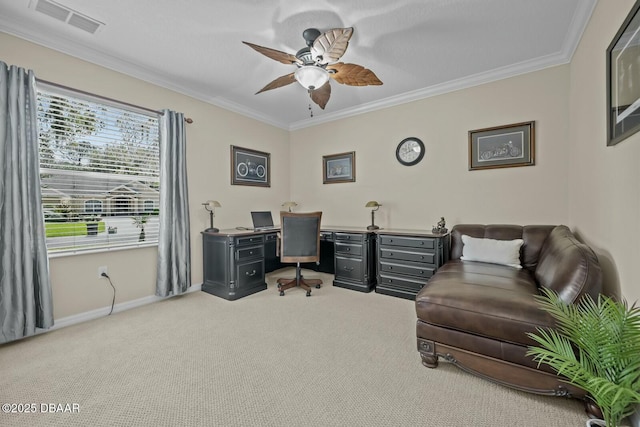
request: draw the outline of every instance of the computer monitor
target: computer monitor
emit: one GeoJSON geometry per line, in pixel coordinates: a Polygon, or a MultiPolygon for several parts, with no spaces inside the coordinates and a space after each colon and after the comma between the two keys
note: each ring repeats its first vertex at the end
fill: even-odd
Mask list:
{"type": "Polygon", "coordinates": [[[253,224],[254,230],[274,228],[274,225],[272,217],[271,211],[253,211],[251,213],[253,224]]]}

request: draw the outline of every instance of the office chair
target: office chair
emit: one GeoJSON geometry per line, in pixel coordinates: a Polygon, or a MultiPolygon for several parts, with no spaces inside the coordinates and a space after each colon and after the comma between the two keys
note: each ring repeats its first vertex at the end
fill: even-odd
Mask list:
{"type": "Polygon", "coordinates": [[[284,291],[294,287],[300,287],[306,290],[306,297],[311,296],[311,285],[320,288],[322,281],[319,279],[304,279],[301,274],[300,262],[319,262],[320,256],[320,227],[322,212],[301,213],[281,212],[280,217],[281,230],[279,234],[278,246],[280,257],[282,263],[296,263],[296,278],[280,278],[277,280],[280,296],[284,296],[284,291]]]}

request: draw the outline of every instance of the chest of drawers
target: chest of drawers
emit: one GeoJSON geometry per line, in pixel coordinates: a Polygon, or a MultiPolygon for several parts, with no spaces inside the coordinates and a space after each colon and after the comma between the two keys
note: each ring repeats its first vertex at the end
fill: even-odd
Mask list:
{"type": "Polygon", "coordinates": [[[335,269],[335,273],[333,285],[336,286],[366,292],[370,292],[375,285],[375,241],[376,237],[374,233],[362,233],[334,232],[335,269]]]}
{"type": "Polygon", "coordinates": [[[378,233],[378,266],[376,292],[408,299],[415,299],[415,296],[439,267],[445,262],[448,251],[448,235],[418,234],[396,234],[378,233]]]}
{"type": "Polygon", "coordinates": [[[229,300],[234,300],[268,288],[265,280],[265,242],[265,238],[270,235],[259,234],[246,236],[232,236],[210,233],[203,233],[204,278],[201,290],[229,300]]]}

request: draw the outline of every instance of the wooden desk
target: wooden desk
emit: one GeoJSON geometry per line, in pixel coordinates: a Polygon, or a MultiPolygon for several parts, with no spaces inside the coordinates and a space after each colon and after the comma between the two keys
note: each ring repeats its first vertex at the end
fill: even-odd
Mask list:
{"type": "MultiPolygon", "coordinates": [[[[433,234],[417,230],[379,230],[371,231],[363,227],[323,226],[321,230],[321,255],[320,264],[303,264],[304,268],[334,274],[333,285],[363,292],[369,292],[376,288],[376,292],[413,299],[417,292],[444,260],[445,248],[448,254],[448,236],[433,234]],[[380,236],[384,236],[386,246],[395,242],[409,244],[422,242],[427,248],[399,246],[389,262],[389,253],[380,250],[380,236]],[[418,253],[410,256],[428,256],[427,264],[422,265],[419,259],[402,259],[412,253],[418,253]],[[429,268],[426,274],[421,267],[429,268]],[[395,241],[392,236],[399,236],[395,241]]],[[[283,267],[276,253],[277,230],[255,231],[249,230],[227,229],[217,233],[203,232],[203,256],[204,280],[201,290],[226,299],[234,300],[266,289],[265,274],[283,267]]]]}

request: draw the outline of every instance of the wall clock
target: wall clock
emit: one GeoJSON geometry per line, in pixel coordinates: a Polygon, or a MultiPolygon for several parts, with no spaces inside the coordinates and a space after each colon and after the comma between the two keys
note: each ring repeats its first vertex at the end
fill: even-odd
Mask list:
{"type": "Polygon", "coordinates": [[[402,164],[406,166],[411,166],[417,164],[423,159],[425,152],[425,147],[423,143],[420,139],[413,137],[409,137],[401,141],[398,145],[396,151],[396,159],[402,164]]]}

